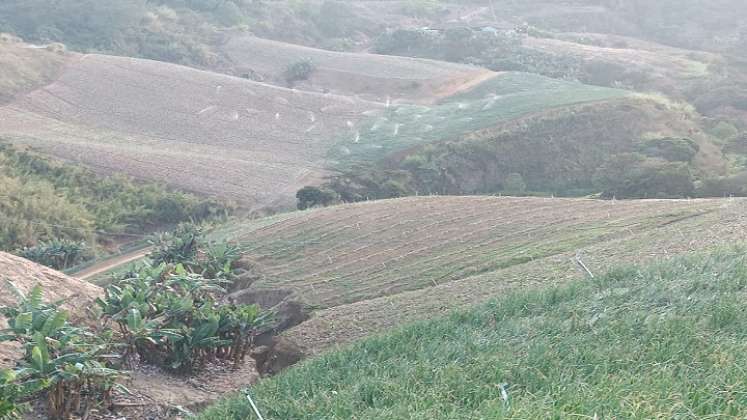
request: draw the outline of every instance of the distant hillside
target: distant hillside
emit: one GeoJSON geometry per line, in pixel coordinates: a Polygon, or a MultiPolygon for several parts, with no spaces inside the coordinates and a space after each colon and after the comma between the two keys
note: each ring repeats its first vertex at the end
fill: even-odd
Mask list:
{"type": "Polygon", "coordinates": [[[78,55],[64,70],[54,83],[20,97],[11,104],[0,108],[0,136],[16,143],[29,145],[62,158],[83,163],[103,173],[122,172],[141,179],[156,180],[187,190],[227,198],[258,207],[286,204],[298,188],[319,178],[324,172],[323,160],[329,143],[343,133],[353,133],[355,124],[367,113],[384,107],[380,104],[339,96],[304,92],[153,61],[97,55],[78,55]]]}
{"type": "Polygon", "coordinates": [[[581,103],[598,101],[626,96],[629,92],[562,81],[525,73],[500,73],[477,85],[448,97],[432,105],[420,105],[398,104],[387,108],[384,114],[362,120],[355,137],[341,139],[330,156],[342,165],[374,161],[410,148],[435,142],[456,139],[471,132],[494,126],[502,122],[550,109],[581,103]]]}
{"type": "Polygon", "coordinates": [[[288,68],[296,63],[307,61],[313,66],[307,79],[293,83],[299,88],[312,91],[322,91],[365,98],[383,103],[394,100],[402,99],[408,102],[427,103],[467,87],[473,86],[483,80],[492,76],[492,72],[471,66],[427,60],[359,53],[345,53],[322,50],[247,36],[232,36],[221,49],[232,64],[231,71],[237,75],[260,78],[267,82],[282,85],[289,84],[285,79],[288,68]]]}
{"type": "MultiPolygon", "coordinates": [[[[422,194],[460,194],[557,195],[574,196],[600,193],[620,198],[743,195],[729,169],[730,163],[717,139],[702,131],[700,118],[688,107],[654,96],[634,96],[621,91],[571,84],[520,74],[511,74],[502,80],[525,80],[530,88],[502,91],[471,102],[467,95],[460,95],[432,109],[398,108],[376,121],[370,131],[353,143],[345,143],[335,152],[345,151],[348,156],[337,159],[352,166],[340,166],[340,172],[328,180],[324,187],[339,194],[344,202],[422,194]],[[431,136],[443,136],[440,141],[428,140],[431,136]],[[595,98],[596,102],[584,103],[583,98],[595,98]],[[611,99],[601,100],[606,95],[611,99]]],[[[496,78],[494,86],[500,86],[500,78],[496,78]]]]}
{"type": "MultiPolygon", "coordinates": [[[[122,172],[141,179],[167,182],[171,187],[234,200],[251,209],[291,207],[295,192],[304,185],[319,184],[330,169],[375,161],[415,146],[454,139],[503,121],[548,109],[623,96],[626,91],[594,87],[519,73],[495,75],[463,66],[441,65],[435,62],[357,54],[360,68],[349,67],[344,56],[302,48],[327,60],[320,62],[319,77],[334,78],[338,67],[352,78],[339,89],[356,93],[355,97],[279,87],[270,84],[153,61],[110,56],[69,54],[65,65],[52,83],[21,95],[0,110],[0,136],[12,142],[30,146],[64,159],[83,163],[102,173],[122,172]],[[383,77],[395,86],[421,80],[418,91],[398,96],[431,104],[414,105],[385,100],[378,102],[356,98],[372,94],[373,80],[383,77]]],[[[255,41],[270,50],[274,44],[255,41]]],[[[257,59],[257,63],[270,63],[273,59],[257,59]]],[[[295,51],[292,45],[278,51],[295,51]]],[[[285,53],[269,52],[268,58],[285,53]]]]}

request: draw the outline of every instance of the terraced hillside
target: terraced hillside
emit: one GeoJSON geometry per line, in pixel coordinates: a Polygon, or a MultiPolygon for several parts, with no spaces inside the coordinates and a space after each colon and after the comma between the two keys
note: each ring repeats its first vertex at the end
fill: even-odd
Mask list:
{"type": "Polygon", "coordinates": [[[582,275],[572,257],[579,251],[592,271],[604,270],[610,262],[639,261],[702,249],[743,238],[747,227],[747,200],[672,200],[604,201],[576,199],[555,199],[480,197],[422,197],[363,203],[282,215],[238,225],[217,235],[246,244],[249,259],[264,276],[250,287],[258,291],[290,291],[292,297],[319,309],[310,320],[286,332],[286,336],[312,353],[336,344],[345,343],[401,323],[429,317],[453,308],[480,303],[510,288],[562,282],[582,275]]]}
{"type": "Polygon", "coordinates": [[[597,70],[589,73],[598,73],[588,77],[595,84],[606,85],[615,81],[629,85],[633,85],[639,90],[664,92],[675,97],[679,96],[696,82],[704,80],[709,76],[709,66],[720,61],[720,55],[674,48],[630,38],[595,34],[571,34],[559,34],[558,39],[526,37],[522,44],[529,49],[553,56],[576,60],[588,68],[597,65],[597,70]]]}
{"type": "Polygon", "coordinates": [[[360,53],[344,53],[311,48],[248,36],[230,37],[223,47],[223,53],[232,63],[236,74],[249,74],[277,84],[285,84],[284,73],[289,66],[302,60],[309,60],[315,68],[309,79],[298,84],[300,88],[313,91],[327,91],[338,94],[355,96],[384,103],[388,101],[401,99],[409,102],[426,103],[474,85],[493,76],[493,72],[471,66],[428,60],[360,53]]]}

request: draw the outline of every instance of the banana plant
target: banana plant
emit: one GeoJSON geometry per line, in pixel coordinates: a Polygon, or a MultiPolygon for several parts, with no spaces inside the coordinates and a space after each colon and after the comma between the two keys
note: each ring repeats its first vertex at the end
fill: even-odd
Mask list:
{"type": "Polygon", "coordinates": [[[34,287],[27,296],[11,284],[8,285],[18,297],[18,306],[1,308],[0,312],[6,317],[9,327],[0,332],[0,341],[16,341],[25,348],[24,358],[18,363],[20,367],[11,373],[3,373],[0,387],[3,397],[13,395],[5,400],[0,399],[0,409],[11,413],[21,398],[44,394],[47,398],[49,417],[54,418],[68,418],[75,412],[79,412],[81,405],[110,400],[111,391],[122,374],[107,365],[119,355],[109,353],[113,345],[107,339],[110,334],[96,334],[86,329],[70,325],[67,320],[67,314],[59,309],[57,303],[49,304],[43,303],[41,287],[34,287]]]}

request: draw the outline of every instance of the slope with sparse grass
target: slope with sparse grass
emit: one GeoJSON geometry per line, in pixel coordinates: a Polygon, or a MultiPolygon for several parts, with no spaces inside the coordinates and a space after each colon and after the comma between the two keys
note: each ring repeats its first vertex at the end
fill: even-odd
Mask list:
{"type": "Polygon", "coordinates": [[[36,48],[30,45],[22,43],[17,39],[6,34],[0,33],[0,105],[7,103],[17,96],[49,83],[57,77],[67,59],[68,55],[62,51],[53,51],[53,48],[36,48]]]}

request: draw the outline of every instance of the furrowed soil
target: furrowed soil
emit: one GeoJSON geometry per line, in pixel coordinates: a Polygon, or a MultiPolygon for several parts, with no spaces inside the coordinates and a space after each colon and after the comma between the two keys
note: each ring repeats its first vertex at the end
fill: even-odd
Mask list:
{"type": "Polygon", "coordinates": [[[407,102],[428,103],[448,94],[454,86],[470,85],[475,80],[485,80],[496,73],[472,66],[421,59],[361,53],[336,52],[306,47],[249,36],[230,37],[223,47],[223,52],[234,65],[233,73],[240,75],[248,74],[276,84],[286,84],[283,75],[287,67],[302,60],[309,60],[315,68],[309,79],[298,83],[298,87],[310,91],[329,92],[382,102],[401,100],[407,102]]]}
{"type": "Polygon", "coordinates": [[[578,253],[592,272],[604,271],[613,263],[633,262],[679,254],[734,242],[744,237],[747,220],[747,199],[605,201],[581,199],[473,197],[420,197],[355,204],[277,216],[227,228],[215,235],[246,244],[249,259],[263,275],[249,289],[293,291],[291,298],[317,309],[311,319],[282,334],[311,354],[385,330],[390,327],[483,302],[512,288],[561,283],[583,275],[574,259],[578,253]]]}
{"type": "Polygon", "coordinates": [[[375,112],[381,105],[351,98],[298,91],[153,61],[98,55],[80,55],[54,83],[23,96],[0,110],[0,136],[15,143],[29,145],[64,159],[83,163],[103,173],[122,172],[138,178],[160,181],[190,191],[232,199],[251,207],[290,206],[295,190],[318,179],[325,173],[323,159],[329,142],[336,136],[349,131],[366,111],[375,112]]]}

